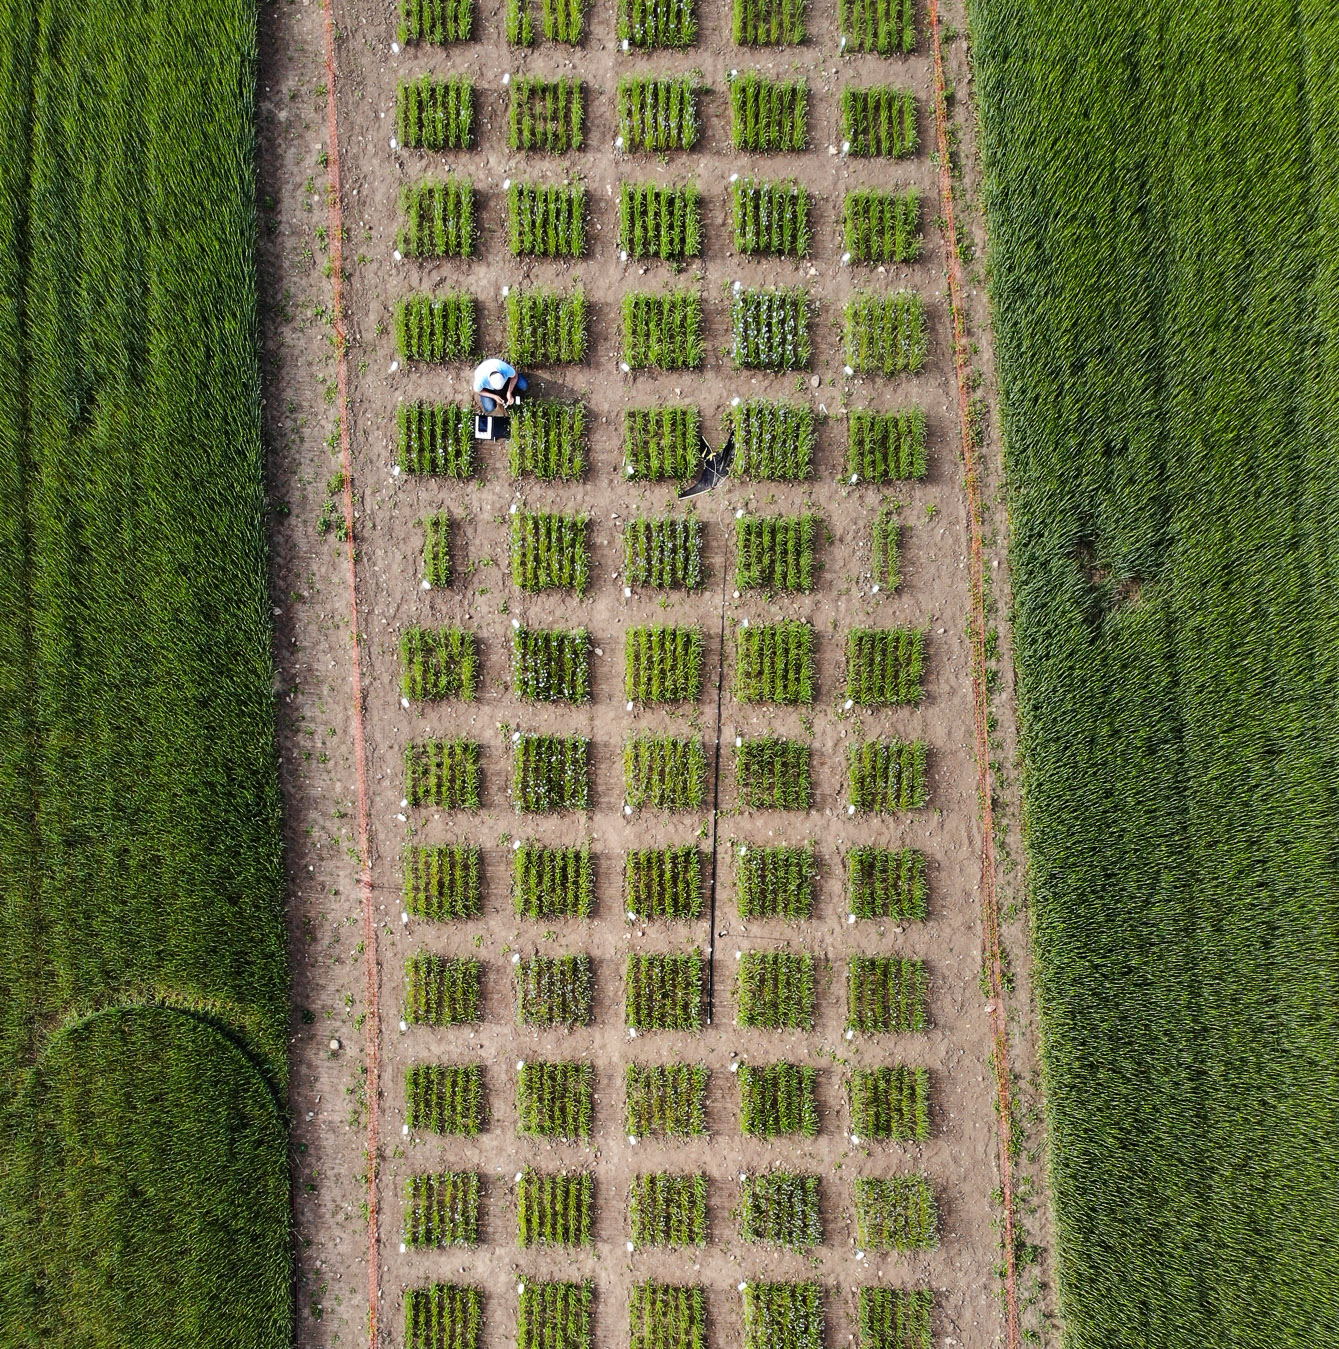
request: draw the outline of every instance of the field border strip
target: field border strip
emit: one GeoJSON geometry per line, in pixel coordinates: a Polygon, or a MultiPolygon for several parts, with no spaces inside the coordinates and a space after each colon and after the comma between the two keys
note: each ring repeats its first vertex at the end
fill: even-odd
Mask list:
{"type": "Polygon", "coordinates": [[[368,1187],[368,1332],[371,1349],[378,1344],[379,1280],[379,1181],[380,1063],[379,968],[371,868],[370,825],[366,766],[355,543],[355,520],[348,401],[347,343],[344,312],[342,198],[336,93],[335,32],[332,0],[322,0],[324,59],[327,75],[327,197],[332,288],[332,319],[335,341],[342,495],[349,582],[352,724],[357,785],[358,835],[360,866],[358,882],[362,911],[365,990],[364,1063],[366,1070],[366,1152],[368,1187]]]}
{"type": "Polygon", "coordinates": [[[954,354],[971,544],[969,575],[972,630],[971,635],[975,742],[983,832],[981,866],[983,936],[986,952],[997,1099],[997,1132],[1002,1195],[1005,1278],[1006,1341],[1008,1349],[1020,1349],[1021,1337],[1017,1290],[1014,1199],[1011,1165],[1012,1142],[1011,1085],[1000,938],[990,760],[985,644],[986,620],[981,481],[970,409],[970,351],[966,328],[961,267],[954,210],[952,170],[949,146],[946,83],[944,74],[938,0],[929,0],[928,11],[933,44],[934,100],[942,226],[953,329],[954,354]]]}

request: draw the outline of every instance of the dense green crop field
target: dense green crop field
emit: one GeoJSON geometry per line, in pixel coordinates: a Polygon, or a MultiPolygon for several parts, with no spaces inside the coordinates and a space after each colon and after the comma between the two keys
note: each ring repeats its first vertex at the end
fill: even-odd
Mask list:
{"type": "Polygon", "coordinates": [[[993,239],[991,268],[1012,519],[1012,583],[1026,786],[1025,807],[1063,1320],[1072,1346],[1309,1346],[1334,1341],[1339,1320],[1339,1067],[1339,717],[1339,99],[1339,14],[1331,3],[1033,3],[996,0],[971,6],[993,239]]]}
{"type": "Polygon", "coordinates": [[[0,801],[0,1342],[8,1346],[271,1346],[291,1342],[293,1315],[284,1093],[287,1004],[255,321],[253,123],[255,8],[218,0],[171,12],[99,1],[5,4],[0,10],[0,801]]]}

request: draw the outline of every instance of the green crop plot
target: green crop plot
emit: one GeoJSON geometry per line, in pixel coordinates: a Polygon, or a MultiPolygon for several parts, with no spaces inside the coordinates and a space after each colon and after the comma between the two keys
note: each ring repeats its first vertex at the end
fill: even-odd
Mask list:
{"type": "Polygon", "coordinates": [[[924,411],[919,408],[901,412],[879,413],[866,410],[853,410],[848,419],[847,455],[846,468],[852,482],[865,481],[876,483],[924,479],[927,470],[926,433],[924,411]]]}
{"type": "Polygon", "coordinates": [[[855,1179],[854,1188],[857,1244],[870,1250],[879,1251],[935,1249],[939,1243],[937,1209],[933,1190],[927,1178],[920,1174],[879,1179],[864,1177],[855,1179]]]}
{"type": "Polygon", "coordinates": [[[706,1100],[709,1071],[703,1064],[641,1064],[629,1063],[625,1075],[625,1127],[628,1135],[639,1139],[645,1137],[676,1139],[705,1136],[706,1131],[706,1100]]]}
{"type": "Polygon", "coordinates": [[[803,919],[811,917],[818,878],[817,857],[812,845],[786,845],[764,846],[738,844],[736,851],[736,898],[741,919],[776,917],[803,919]]]}
{"type": "Polygon", "coordinates": [[[760,152],[799,152],[808,148],[808,83],[803,80],[791,82],[769,80],[752,70],[730,80],[729,87],[732,118],[732,143],[736,149],[760,152]]]}
{"type": "Polygon", "coordinates": [[[736,368],[783,371],[807,369],[812,361],[812,338],[809,330],[812,305],[807,291],[801,287],[775,289],[741,289],[734,292],[731,303],[731,356],[736,368]]]}
{"type": "Polygon", "coordinates": [[[647,584],[659,589],[680,588],[690,590],[699,588],[703,583],[703,526],[698,516],[667,516],[651,518],[635,517],[628,522],[623,533],[625,578],[629,584],[647,584]]]}
{"type": "Polygon", "coordinates": [[[623,362],[630,370],[647,369],[675,370],[701,368],[704,352],[703,327],[700,295],[696,291],[680,290],[656,294],[631,292],[624,294],[622,302],[623,362]]]}
{"type": "Polygon", "coordinates": [[[507,359],[517,367],[523,366],[580,363],[585,359],[587,348],[587,307],[584,291],[579,287],[569,294],[532,290],[512,290],[506,300],[507,332],[507,359]]]}
{"type": "Polygon", "coordinates": [[[838,0],[838,17],[842,51],[876,53],[880,55],[911,54],[916,48],[916,0],[838,0]]]}
{"type": "Polygon", "coordinates": [[[472,182],[453,177],[443,181],[426,181],[401,188],[400,209],[406,220],[397,237],[397,250],[406,257],[430,258],[449,257],[469,258],[475,255],[477,240],[475,192],[472,182]]]}
{"type": "Polygon", "coordinates": [[[630,1236],[634,1245],[673,1248],[698,1247],[706,1245],[708,1216],[707,1200],[708,1184],[706,1175],[657,1173],[635,1175],[629,1191],[628,1216],[630,1236]]]}
{"type": "Polygon", "coordinates": [[[589,805],[589,739],[578,735],[521,734],[513,743],[512,795],[519,811],[541,813],[568,810],[586,810],[589,805]]]}
{"type": "Polygon", "coordinates": [[[401,634],[399,646],[401,696],[416,701],[436,701],[455,698],[471,701],[476,697],[479,669],[475,635],[459,629],[425,629],[415,627],[401,634]]]}
{"type": "Polygon", "coordinates": [[[818,1176],[775,1171],[745,1177],[740,1183],[740,1226],[742,1239],[749,1242],[768,1244],[800,1251],[823,1243],[823,1232],[820,1207],[820,1185],[818,1176]]]}
{"type": "Polygon", "coordinates": [[[795,1283],[766,1283],[748,1282],[743,1290],[744,1336],[743,1349],[824,1349],[825,1314],[823,1288],[819,1282],[795,1283]]]}
{"type": "Polygon", "coordinates": [[[841,100],[841,127],[844,144],[852,155],[866,157],[903,157],[915,154],[918,148],[917,115],[915,99],[911,90],[885,86],[857,87],[848,85],[843,88],[841,100]]]}
{"type": "Polygon", "coordinates": [[[738,1024],[744,1028],[812,1030],[814,1025],[815,989],[816,970],[813,957],[807,953],[797,954],[781,951],[745,951],[739,963],[735,987],[738,1024]]]}
{"type": "Polygon", "coordinates": [[[799,516],[744,516],[736,520],[736,585],[740,590],[756,588],[771,592],[808,592],[814,588],[814,540],[819,521],[817,516],[806,514],[799,516]]]}
{"type": "Polygon", "coordinates": [[[519,1300],[516,1349],[593,1349],[593,1284],[589,1282],[533,1282],[528,1280],[523,1282],[519,1300]]]}
{"type": "Polygon", "coordinates": [[[922,808],[928,804],[927,749],[924,742],[869,742],[853,745],[849,751],[848,770],[849,803],[858,811],[886,812],[922,808]]]}
{"type": "Polygon", "coordinates": [[[742,1135],[769,1138],[786,1136],[817,1137],[819,1130],[819,1113],[816,1095],[817,1072],[813,1067],[782,1062],[757,1066],[741,1064],[737,1075],[740,1094],[740,1122],[742,1135]]]}
{"type": "Polygon", "coordinates": [[[847,634],[845,659],[846,697],[858,706],[867,707],[917,704],[923,696],[921,680],[923,671],[925,630],[910,628],[850,629],[847,634]]]}
{"type": "Polygon", "coordinates": [[[519,511],[511,517],[510,540],[510,556],[513,582],[521,589],[532,592],[554,589],[571,590],[583,596],[589,586],[590,568],[587,540],[588,517],[519,511]]]}
{"type": "Polygon", "coordinates": [[[646,807],[657,810],[695,810],[703,805],[706,795],[707,758],[701,740],[643,734],[632,737],[624,746],[624,773],[627,804],[634,809],[646,807]]]}
{"type": "Polygon", "coordinates": [[[590,1025],[593,1011],[594,989],[593,967],[589,956],[584,954],[568,954],[557,956],[538,955],[521,961],[516,970],[517,1024],[539,1027],[562,1026],[568,1028],[590,1025]]]}
{"type": "Polygon", "coordinates": [[[927,1025],[928,976],[922,961],[888,956],[860,956],[849,959],[847,970],[847,1029],[867,1033],[902,1033],[923,1031],[927,1025]]]}
{"type": "Polygon", "coordinates": [[[590,918],[595,908],[594,863],[590,847],[547,847],[527,842],[514,850],[512,886],[513,907],[518,916],[533,919],[563,918],[567,917],[590,918]]]}
{"type": "Polygon", "coordinates": [[[844,339],[847,363],[856,373],[876,373],[890,376],[908,372],[917,373],[923,368],[927,352],[927,336],[924,302],[918,294],[906,290],[885,295],[859,291],[844,307],[844,339]]]}
{"type": "Polygon", "coordinates": [[[513,182],[507,193],[509,247],[515,257],[580,258],[585,252],[586,189],[579,184],[550,186],[513,182]]]}
{"type": "Polygon", "coordinates": [[[625,990],[625,1022],[628,1027],[640,1031],[663,1030],[700,1030],[703,1023],[705,984],[705,965],[700,952],[695,950],[689,953],[669,954],[630,954],[627,959],[625,990]]]}
{"type": "Polygon", "coordinates": [[[584,703],[591,698],[590,641],[586,629],[545,631],[521,627],[513,631],[512,690],[516,696],[530,701],[584,703]]]}
{"type": "Polygon", "coordinates": [[[736,663],[734,691],[738,700],[745,703],[767,702],[785,705],[813,704],[816,676],[814,630],[807,621],[787,620],[774,624],[751,624],[744,619],[736,629],[736,663]]]}
{"type": "Polygon", "coordinates": [[[928,1289],[897,1289],[885,1287],[861,1287],[859,1291],[858,1314],[860,1332],[859,1349],[934,1349],[933,1326],[934,1292],[928,1289]]]}
{"type": "Polygon", "coordinates": [[[425,75],[415,81],[401,82],[397,88],[395,127],[399,144],[405,147],[439,151],[471,148],[473,143],[475,127],[474,84],[466,75],[444,80],[425,75]]]}
{"type": "Polygon", "coordinates": [[[472,845],[409,845],[405,855],[403,889],[403,901],[406,912],[416,917],[438,921],[477,917],[482,913],[482,860],[480,850],[472,845]]]}
{"type": "Polygon", "coordinates": [[[574,1141],[590,1138],[594,1093],[594,1068],[589,1062],[541,1062],[525,1061],[518,1071],[517,1082],[518,1131],[523,1135],[556,1138],[574,1141]]]}
{"type": "Polygon", "coordinates": [[[443,1027],[478,1023],[482,1016],[482,965],[477,959],[446,957],[431,953],[417,953],[406,964],[405,1020],[410,1024],[443,1027]]]}
{"type": "Polygon", "coordinates": [[[584,142],[585,102],[581,80],[571,77],[550,80],[534,77],[518,77],[511,80],[507,122],[507,147],[513,150],[533,150],[561,153],[581,149],[584,142]]]}
{"type": "Polygon", "coordinates": [[[926,856],[923,852],[911,848],[891,849],[874,846],[850,848],[846,855],[846,895],[849,911],[859,919],[922,920],[926,917],[928,889],[926,856]]]}
{"type": "Polygon", "coordinates": [[[451,556],[452,528],[451,516],[443,512],[426,517],[423,521],[424,533],[424,555],[423,578],[429,588],[444,588],[450,584],[452,577],[452,560],[451,556]]]}
{"type": "Polygon", "coordinates": [[[457,292],[438,296],[417,295],[397,300],[393,315],[393,326],[397,350],[406,360],[440,363],[469,359],[474,355],[477,341],[477,311],[473,295],[457,292]]]}
{"type": "Polygon", "coordinates": [[[475,1063],[452,1065],[419,1063],[408,1066],[405,1079],[406,1121],[411,1131],[420,1129],[443,1135],[473,1137],[484,1129],[487,1119],[482,1065],[475,1063]]]}
{"type": "Polygon", "coordinates": [[[732,36],[735,44],[757,46],[802,44],[806,38],[807,0],[733,0],[732,36]]]}
{"type": "Polygon", "coordinates": [[[398,404],[397,413],[398,447],[397,462],[401,472],[463,479],[473,476],[477,465],[477,444],[473,436],[472,414],[468,407],[411,402],[398,404]]]}
{"type": "Polygon", "coordinates": [[[584,475],[587,464],[587,410],[584,401],[539,400],[524,400],[510,415],[509,467],[512,477],[531,475],[543,481],[577,481],[584,475]]]}
{"type": "Polygon", "coordinates": [[[693,476],[701,466],[701,419],[699,409],[689,406],[662,406],[650,408],[628,408],[625,412],[623,451],[624,455],[624,471],[628,479],[642,481],[685,481],[693,476]]]}
{"type": "Polygon", "coordinates": [[[472,34],[473,20],[473,0],[399,0],[399,14],[398,39],[401,43],[422,41],[441,45],[469,40],[472,34]]]}
{"type": "Polygon", "coordinates": [[[875,264],[910,263],[919,259],[923,244],[920,228],[920,195],[917,189],[895,192],[876,190],[848,191],[844,202],[843,241],[853,261],[875,264]]]}
{"type": "Polygon", "coordinates": [[[674,188],[652,183],[632,183],[625,180],[620,184],[618,247],[630,257],[639,260],[657,259],[677,263],[701,256],[702,244],[701,194],[694,183],[674,188]]]}
{"type": "Polygon", "coordinates": [[[423,1287],[406,1289],[404,1293],[405,1349],[480,1349],[480,1334],[482,1323],[483,1297],[481,1290],[473,1287],[438,1283],[423,1287]]]}
{"type": "Polygon", "coordinates": [[[846,1085],[851,1118],[851,1132],[861,1139],[879,1139],[924,1143],[930,1138],[929,1101],[929,1073],[926,1068],[895,1065],[868,1069],[854,1069],[846,1085]]]}
{"type": "Polygon", "coordinates": [[[810,751],[808,743],[788,740],[769,735],[758,739],[738,740],[736,751],[736,781],[741,809],[757,809],[808,810],[811,805],[810,751]]]}
{"type": "MultiPolygon", "coordinates": [[[[586,0],[540,0],[540,22],[538,32],[547,40],[579,45],[584,35],[586,0]]],[[[515,45],[531,46],[537,38],[533,8],[529,0],[506,0],[504,24],[507,41],[515,45]]]]}
{"type": "Polygon", "coordinates": [[[479,1221],[481,1181],[477,1172],[448,1172],[412,1176],[405,1183],[405,1212],[403,1233],[405,1244],[413,1250],[478,1245],[480,1232],[479,1221]]]}
{"type": "Polygon", "coordinates": [[[639,77],[625,76],[620,78],[617,89],[618,148],[631,152],[641,151],[655,153],[694,148],[701,132],[696,99],[700,81],[696,76],[674,77],[639,77]]]}
{"type": "Polygon", "coordinates": [[[629,1306],[629,1349],[707,1349],[706,1292],[699,1286],[689,1287],[640,1282],[632,1287],[629,1306]]]}
{"type": "Polygon", "coordinates": [[[731,186],[731,196],[735,249],[743,255],[756,256],[804,257],[809,255],[812,239],[809,220],[810,204],[808,189],[795,181],[768,182],[752,179],[738,179],[731,186]]]}
{"type": "Polygon", "coordinates": [[[731,408],[730,417],[735,439],[735,473],[757,480],[776,481],[798,481],[813,477],[813,457],[818,444],[814,410],[806,405],[751,398],[731,408]]]}
{"type": "Polygon", "coordinates": [[[658,703],[695,702],[702,696],[704,635],[699,627],[640,626],[628,629],[625,639],[625,695],[628,700],[649,704],[658,703]]]}
{"type": "Polygon", "coordinates": [[[405,749],[405,794],[411,806],[429,805],[449,809],[479,809],[482,782],[477,742],[461,740],[446,741],[411,742],[405,749]]]}
{"type": "Polygon", "coordinates": [[[696,42],[698,31],[695,0],[618,0],[616,8],[616,33],[619,39],[638,49],[679,48],[690,46],[696,42]]]}
{"type": "Polygon", "coordinates": [[[896,507],[885,507],[880,510],[873,523],[871,546],[871,566],[876,586],[895,591],[901,582],[900,566],[902,531],[896,507]]]}
{"type": "Polygon", "coordinates": [[[592,1244],[595,1182],[591,1172],[561,1173],[542,1173],[527,1165],[523,1170],[517,1189],[517,1240],[521,1247],[544,1246],[587,1246],[592,1244]]]}

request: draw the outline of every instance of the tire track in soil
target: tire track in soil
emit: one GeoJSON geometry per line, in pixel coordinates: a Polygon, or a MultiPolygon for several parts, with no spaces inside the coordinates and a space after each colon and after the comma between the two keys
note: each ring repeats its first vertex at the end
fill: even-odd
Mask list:
{"type": "Polygon", "coordinates": [[[982,819],[982,921],[987,960],[997,1099],[997,1123],[1004,1231],[1006,1338],[1008,1349],[1020,1349],[1021,1337],[1018,1306],[1013,1187],[1010,1159],[1012,1148],[1011,1088],[1001,955],[990,761],[985,645],[986,622],[980,474],[970,415],[970,352],[965,322],[962,278],[955,217],[938,0],[929,0],[928,12],[933,43],[935,125],[939,165],[939,185],[946,257],[970,536],[969,588],[972,618],[971,645],[975,740],[982,819]]]}

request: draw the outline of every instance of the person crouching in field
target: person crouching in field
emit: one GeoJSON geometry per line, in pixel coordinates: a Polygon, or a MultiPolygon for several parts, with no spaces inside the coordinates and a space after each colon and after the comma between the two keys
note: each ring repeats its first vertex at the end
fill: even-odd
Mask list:
{"type": "Polygon", "coordinates": [[[486,414],[492,414],[519,402],[519,395],[528,388],[527,378],[507,363],[498,358],[488,358],[480,363],[473,372],[472,385],[482,410],[486,414]]]}

